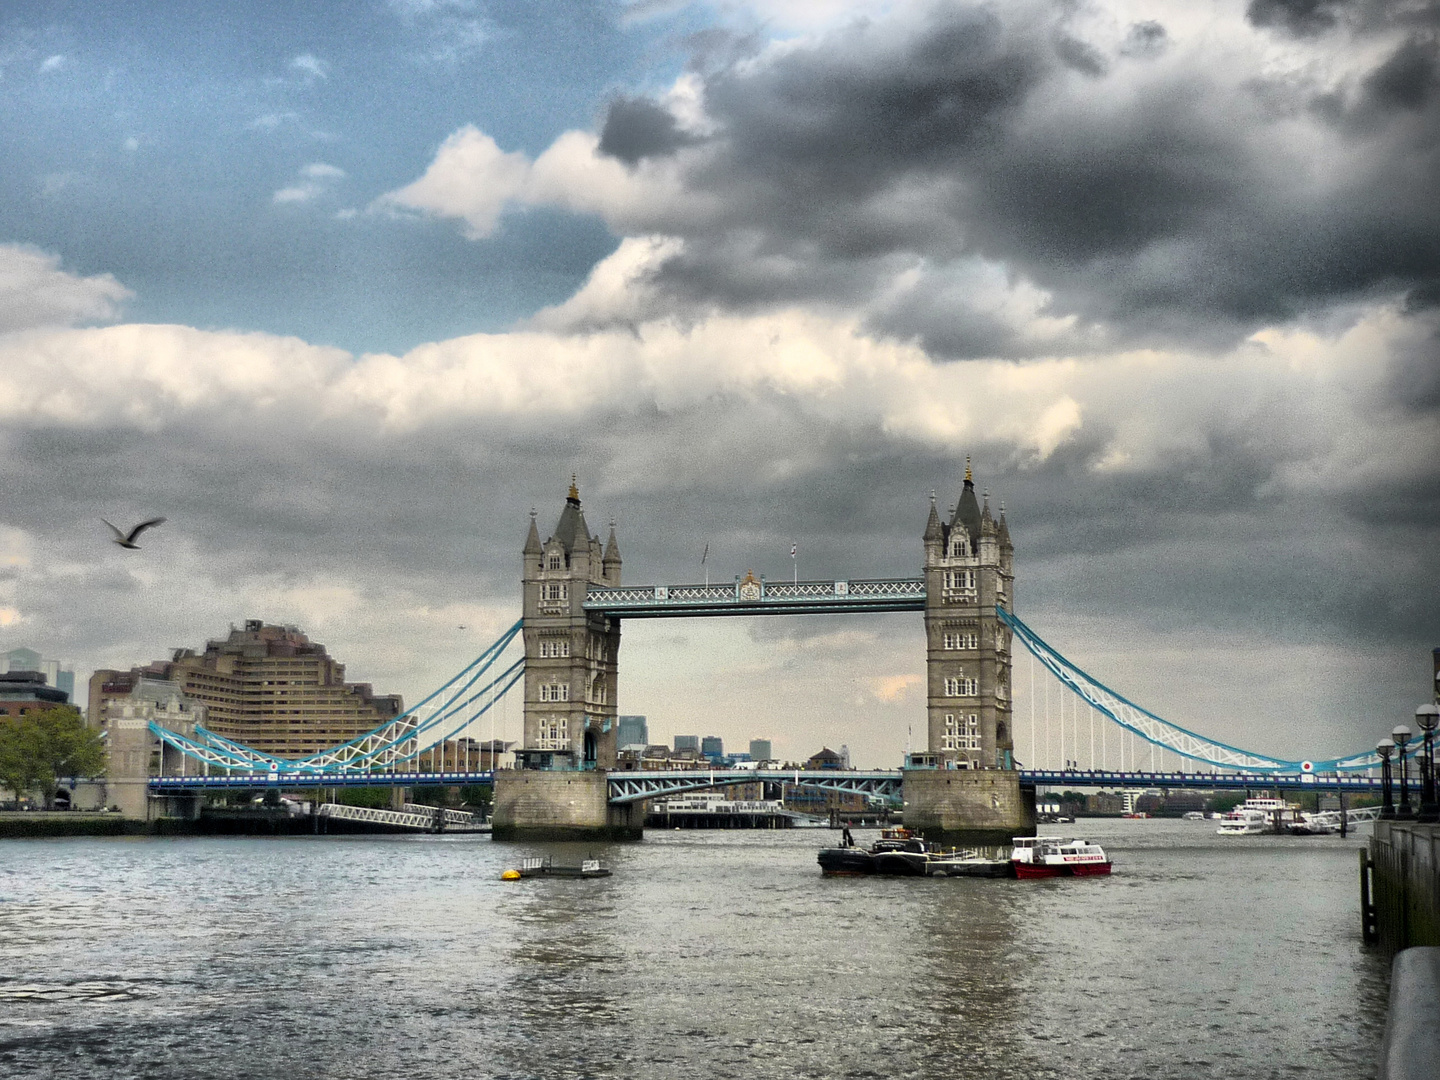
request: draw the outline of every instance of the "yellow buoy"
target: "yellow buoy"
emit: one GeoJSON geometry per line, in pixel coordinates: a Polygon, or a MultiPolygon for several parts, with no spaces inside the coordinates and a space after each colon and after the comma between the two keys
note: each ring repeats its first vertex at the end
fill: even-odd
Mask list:
{"type": "Polygon", "coordinates": [[[518,870],[514,869],[506,869],[501,876],[501,880],[509,881],[520,880],[522,876],[518,870]]]}

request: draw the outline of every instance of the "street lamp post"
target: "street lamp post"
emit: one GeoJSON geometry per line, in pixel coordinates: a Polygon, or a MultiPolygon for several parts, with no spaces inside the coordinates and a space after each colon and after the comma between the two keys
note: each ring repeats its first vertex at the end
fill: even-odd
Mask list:
{"type": "Polygon", "coordinates": [[[1391,755],[1396,747],[1392,739],[1381,739],[1377,745],[1377,753],[1381,760],[1382,805],[1380,817],[1384,819],[1392,819],[1396,816],[1392,795],[1391,755]]]}
{"type": "Polygon", "coordinates": [[[1410,818],[1413,814],[1408,795],[1406,757],[1405,748],[1411,737],[1410,729],[1404,725],[1397,725],[1392,731],[1392,737],[1396,744],[1399,767],[1399,784],[1397,804],[1397,818],[1410,818]]]}
{"type": "Polygon", "coordinates": [[[1440,806],[1437,807],[1433,735],[1440,720],[1440,708],[1431,702],[1417,707],[1415,715],[1417,725],[1423,733],[1423,747],[1420,760],[1422,787],[1421,807],[1418,821],[1430,823],[1440,821],[1440,806]]]}

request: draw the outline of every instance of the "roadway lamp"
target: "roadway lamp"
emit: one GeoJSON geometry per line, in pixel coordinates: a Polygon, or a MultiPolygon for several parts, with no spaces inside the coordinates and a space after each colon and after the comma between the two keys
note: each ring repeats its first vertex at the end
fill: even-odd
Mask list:
{"type": "Polygon", "coordinates": [[[1391,738],[1381,739],[1377,744],[1376,751],[1381,760],[1382,806],[1380,817],[1384,819],[1391,819],[1395,817],[1395,809],[1392,797],[1392,787],[1391,758],[1395,749],[1395,743],[1391,738]]]}
{"type": "Polygon", "coordinates": [[[1408,818],[1413,816],[1408,797],[1407,770],[1405,748],[1411,737],[1411,730],[1403,724],[1395,727],[1391,734],[1397,748],[1397,757],[1399,765],[1399,781],[1396,813],[1398,818],[1408,818]]]}
{"type": "Polygon", "coordinates": [[[1440,721],[1440,707],[1433,703],[1419,705],[1415,712],[1416,723],[1423,733],[1423,748],[1420,758],[1422,793],[1419,820],[1423,822],[1440,822],[1440,806],[1437,807],[1433,735],[1440,721]]]}

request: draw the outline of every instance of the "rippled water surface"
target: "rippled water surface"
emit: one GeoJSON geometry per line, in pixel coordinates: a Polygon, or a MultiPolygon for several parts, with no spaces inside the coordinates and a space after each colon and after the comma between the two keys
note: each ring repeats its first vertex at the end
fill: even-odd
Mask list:
{"type": "Polygon", "coordinates": [[[814,857],[830,832],[652,832],[642,843],[601,848],[503,845],[465,837],[16,841],[0,842],[0,1077],[283,1077],[287,1078],[596,1077],[931,1077],[1342,1078],[1371,1077],[1384,1018],[1387,966],[1359,943],[1357,839],[1219,838],[1206,822],[1093,821],[1082,824],[1117,860],[1112,878],[1044,882],[821,878],[814,857]],[[500,872],[533,852],[574,859],[595,851],[615,868],[610,879],[500,882],[500,872]]]}

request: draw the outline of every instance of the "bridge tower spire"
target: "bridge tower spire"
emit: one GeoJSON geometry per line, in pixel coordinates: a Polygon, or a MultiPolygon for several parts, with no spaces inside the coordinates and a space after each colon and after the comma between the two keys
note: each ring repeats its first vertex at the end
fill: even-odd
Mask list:
{"type": "Polygon", "coordinates": [[[1011,697],[1011,633],[997,618],[996,609],[1013,605],[1013,550],[1003,516],[998,524],[990,512],[987,492],[982,508],[976,497],[971,466],[968,457],[962,491],[948,523],[941,522],[933,504],[924,534],[926,593],[928,748],[934,759],[945,768],[982,769],[1013,769],[1013,731],[1011,697]]]}
{"type": "Polygon", "coordinates": [[[533,513],[523,555],[523,635],[525,650],[524,730],[522,747],[516,752],[523,767],[547,769],[607,769],[614,766],[617,722],[616,693],[620,622],[601,613],[585,612],[583,604],[590,585],[612,587],[620,585],[621,561],[613,524],[606,547],[588,530],[574,476],[553,534],[541,544],[533,513]]]}

